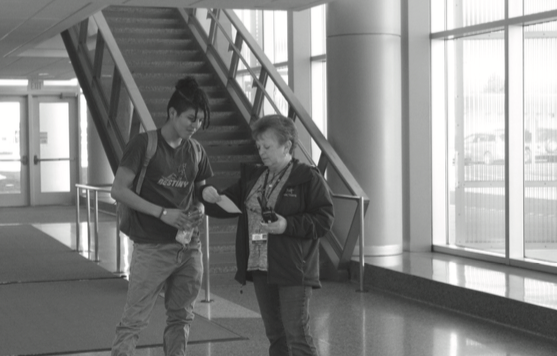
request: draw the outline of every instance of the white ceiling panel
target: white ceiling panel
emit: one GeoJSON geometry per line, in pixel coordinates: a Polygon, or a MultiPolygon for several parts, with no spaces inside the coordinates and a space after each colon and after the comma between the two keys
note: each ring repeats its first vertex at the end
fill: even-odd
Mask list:
{"type": "Polygon", "coordinates": [[[64,0],[53,0],[49,5],[43,8],[34,15],[33,18],[38,19],[53,19],[59,22],[61,19],[69,17],[80,10],[89,6],[89,5],[95,1],[86,1],[64,0]]]}
{"type": "Polygon", "coordinates": [[[52,58],[42,58],[40,62],[32,58],[20,57],[14,61],[7,65],[3,65],[0,69],[0,77],[5,78],[18,78],[23,79],[27,78],[58,79],[70,79],[76,76],[74,74],[68,59],[52,58]]]}
{"type": "Polygon", "coordinates": [[[10,33],[16,28],[20,26],[24,23],[24,20],[18,19],[0,19],[0,41],[10,33]]]}
{"type": "MultiPolygon", "coordinates": [[[[55,0],[0,0],[0,19],[10,18],[15,19],[27,19],[31,17],[38,11],[43,8],[47,6],[55,0]]],[[[84,0],[77,0],[78,3],[86,1],[84,0]]]]}

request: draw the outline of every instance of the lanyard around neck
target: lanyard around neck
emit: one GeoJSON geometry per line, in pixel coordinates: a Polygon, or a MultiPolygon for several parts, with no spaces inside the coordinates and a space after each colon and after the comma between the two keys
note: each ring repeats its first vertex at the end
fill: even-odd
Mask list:
{"type": "Polygon", "coordinates": [[[292,162],[291,160],[287,165],[280,173],[280,175],[278,179],[271,185],[271,189],[267,195],[266,189],[267,191],[267,184],[270,171],[271,170],[267,170],[263,186],[262,195],[262,203],[263,207],[267,207],[267,200],[272,194],[275,189],[279,184],[292,162]]]}

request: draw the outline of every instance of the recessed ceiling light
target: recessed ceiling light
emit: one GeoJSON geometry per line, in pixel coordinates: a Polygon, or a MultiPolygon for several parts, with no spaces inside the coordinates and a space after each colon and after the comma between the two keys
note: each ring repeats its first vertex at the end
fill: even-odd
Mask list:
{"type": "Polygon", "coordinates": [[[42,76],[47,76],[50,74],[48,73],[40,73],[37,75],[42,76]]]}

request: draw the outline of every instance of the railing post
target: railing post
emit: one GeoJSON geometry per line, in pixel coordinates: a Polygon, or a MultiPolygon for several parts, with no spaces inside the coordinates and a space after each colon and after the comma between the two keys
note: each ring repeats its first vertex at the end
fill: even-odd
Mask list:
{"type": "Polygon", "coordinates": [[[79,253],[80,241],[80,189],[79,186],[76,190],[76,251],[78,251],[79,253]]]}
{"type": "Polygon", "coordinates": [[[120,211],[118,208],[118,203],[116,203],[116,272],[118,273],[122,273],[121,268],[121,239],[119,227],[120,223],[120,211]]]}
{"type": "Polygon", "coordinates": [[[211,22],[208,37],[208,42],[212,45],[214,45],[216,41],[217,33],[218,22],[220,15],[220,9],[208,9],[207,18],[211,17],[211,22]],[[211,13],[212,11],[212,17],[211,15],[210,11],[211,13]]]}
{"type": "Polygon", "coordinates": [[[94,193],[95,201],[95,211],[94,209],[95,215],[95,257],[94,261],[97,262],[99,261],[99,250],[98,246],[99,242],[99,225],[98,204],[98,192],[96,189],[94,193]]]}
{"type": "Polygon", "coordinates": [[[364,197],[360,196],[359,202],[360,222],[359,250],[359,288],[356,292],[367,292],[364,287],[364,272],[365,268],[364,251],[364,234],[365,230],[364,221],[364,197]]]}
{"type": "Polygon", "coordinates": [[[209,217],[205,215],[205,240],[203,243],[203,258],[204,272],[203,277],[205,288],[205,299],[201,302],[209,303],[213,301],[210,298],[210,266],[209,243],[209,217]]]}
{"type": "Polygon", "coordinates": [[[86,193],[87,199],[87,239],[88,243],[87,247],[87,251],[90,255],[91,249],[91,215],[90,196],[90,191],[88,188],[86,193]]]}
{"type": "Polygon", "coordinates": [[[240,52],[241,54],[241,50],[243,45],[243,38],[240,33],[237,33],[234,45],[237,48],[238,52],[235,52],[237,51],[232,51],[232,57],[230,63],[229,72],[228,76],[229,80],[235,80],[238,69],[238,66],[240,62],[239,54],[237,53],[240,52]]]}

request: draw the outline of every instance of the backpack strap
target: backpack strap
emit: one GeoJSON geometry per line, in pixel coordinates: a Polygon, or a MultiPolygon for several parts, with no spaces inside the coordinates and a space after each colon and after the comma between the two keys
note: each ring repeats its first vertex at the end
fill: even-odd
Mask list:
{"type": "Polygon", "coordinates": [[[195,153],[196,161],[196,165],[200,165],[199,164],[201,160],[201,150],[200,145],[198,141],[192,138],[190,138],[190,140],[194,149],[195,153]]]}
{"type": "Polygon", "coordinates": [[[156,151],[158,142],[158,137],[157,130],[152,130],[147,132],[147,137],[148,141],[143,163],[136,187],[136,192],[139,196],[141,189],[142,183],[143,183],[146,172],[147,167],[151,159],[154,155],[156,151]]]}

